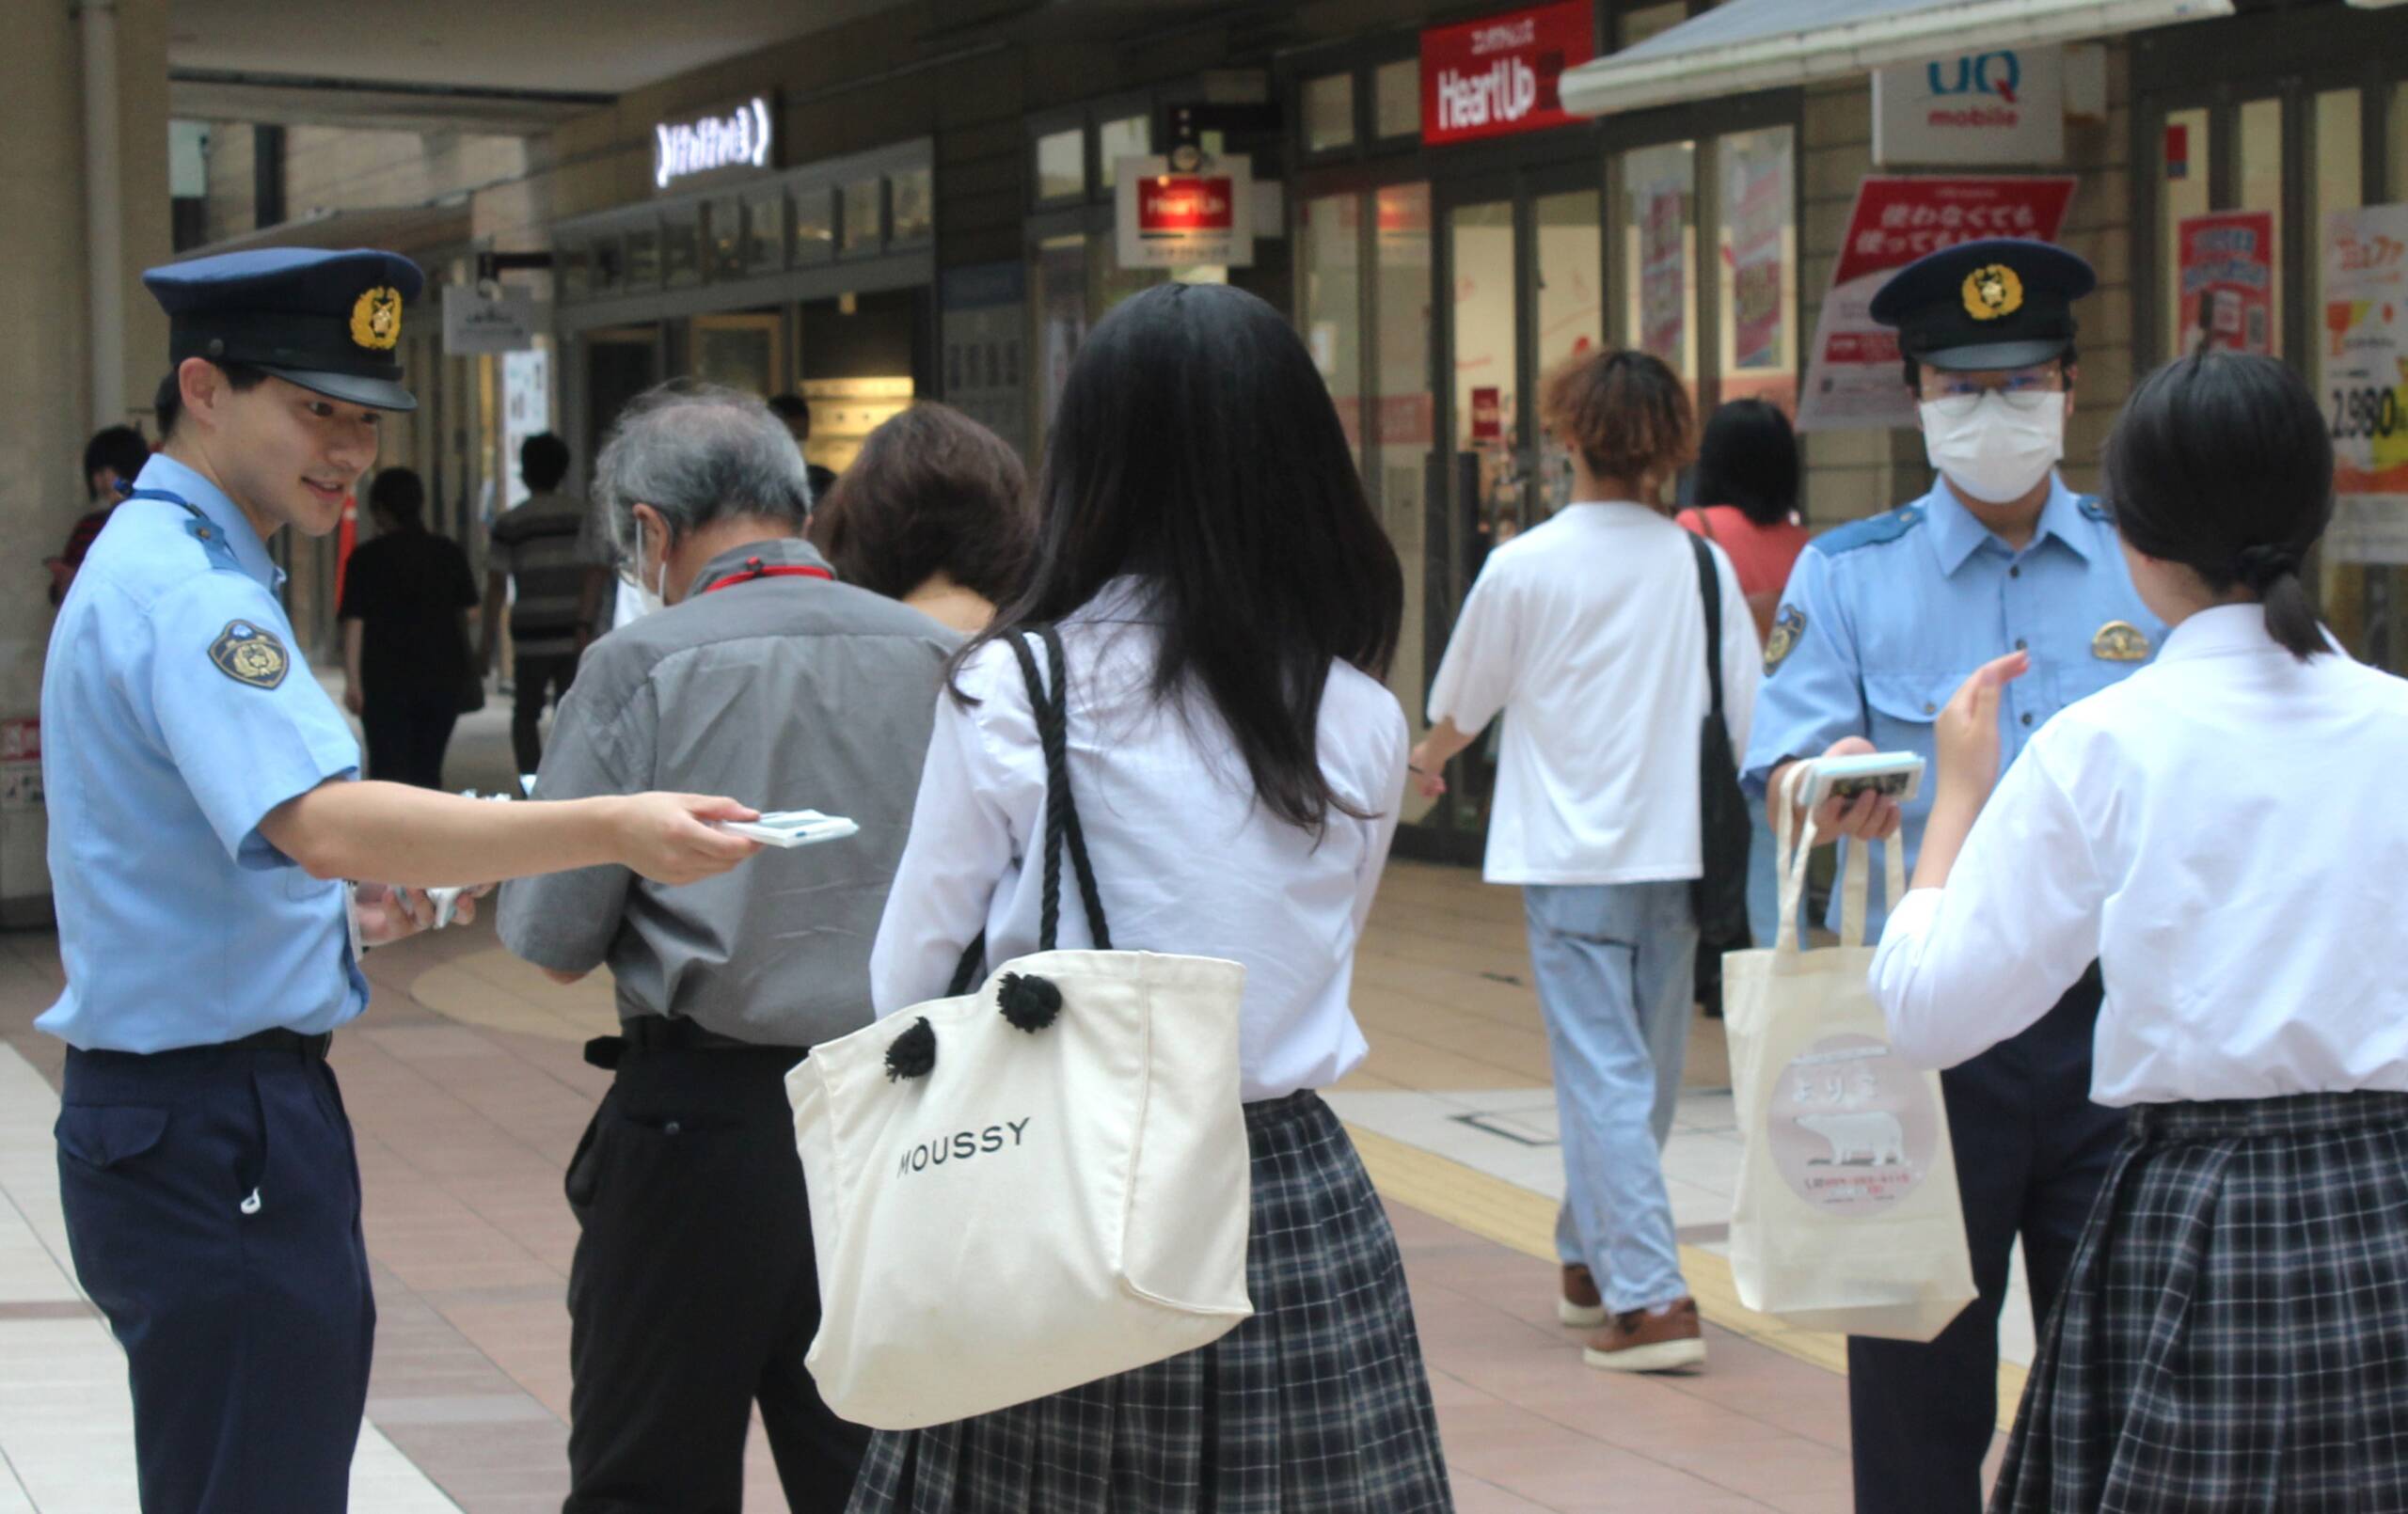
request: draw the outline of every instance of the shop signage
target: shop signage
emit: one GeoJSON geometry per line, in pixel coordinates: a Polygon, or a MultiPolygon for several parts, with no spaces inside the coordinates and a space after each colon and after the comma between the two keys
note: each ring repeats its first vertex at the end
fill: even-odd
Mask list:
{"type": "Polygon", "coordinates": [[[2408,564],[2408,204],[2331,211],[2322,225],[2322,398],[2336,455],[2336,513],[2325,542],[2337,561],[2408,564]]]}
{"type": "Polygon", "coordinates": [[[2208,346],[2265,355],[2273,352],[2273,219],[2270,211],[2214,213],[2182,219],[2178,226],[2179,255],[2179,345],[2186,354],[2208,346]]]}
{"type": "Polygon", "coordinates": [[[2072,177],[1869,177],[1862,180],[1829,292],[1820,309],[1796,419],[1799,431],[1909,427],[1918,424],[1914,399],[1904,385],[1895,331],[1871,321],[1868,308],[1873,295],[1896,269],[1928,253],[1964,241],[2008,236],[2056,242],[2075,184],[2072,177]]]}
{"type": "Polygon", "coordinates": [[[1503,410],[1500,388],[1494,386],[1478,386],[1470,390],[1470,438],[1475,443],[1500,443],[1504,436],[1503,410]]]}
{"type": "Polygon", "coordinates": [[[1724,225],[1728,231],[1727,258],[1733,288],[1732,370],[1787,369],[1788,357],[1783,349],[1785,278],[1784,254],[1793,203],[1791,155],[1786,138],[1754,150],[1726,150],[1723,169],[1724,225]]]}
{"type": "Polygon", "coordinates": [[[536,305],[531,293],[509,289],[490,297],[472,286],[448,285],[443,287],[444,351],[448,356],[517,352],[531,349],[538,318],[536,305]]]}
{"type": "MultiPolygon", "coordinates": [[[[525,442],[534,435],[551,430],[549,352],[543,349],[508,352],[501,358],[501,393],[503,418],[503,457],[516,460],[525,442]]],[[[515,466],[504,471],[502,507],[512,508],[527,499],[531,492],[515,466]]]]}
{"type": "Polygon", "coordinates": [[[1117,263],[1124,269],[1206,266],[1245,267],[1253,265],[1254,196],[1249,159],[1226,154],[1188,172],[1174,171],[1164,157],[1134,157],[1119,159],[1115,167],[1117,263]]]}
{"type": "Polygon", "coordinates": [[[2066,72],[2062,47],[2001,48],[1876,71],[1873,85],[1874,160],[1877,165],[2053,164],[2065,158],[2066,72]]]}
{"type": "Polygon", "coordinates": [[[680,182],[703,176],[721,176],[769,168],[774,159],[775,116],[769,98],[756,95],[734,106],[661,121],[655,125],[653,162],[655,188],[665,190],[680,182]]]}
{"type": "Polygon", "coordinates": [[[1594,14],[1591,0],[1568,1],[1422,32],[1420,46],[1423,142],[1437,146],[1573,124],[1577,118],[1564,111],[1558,89],[1561,74],[1594,56],[1594,14]]]}

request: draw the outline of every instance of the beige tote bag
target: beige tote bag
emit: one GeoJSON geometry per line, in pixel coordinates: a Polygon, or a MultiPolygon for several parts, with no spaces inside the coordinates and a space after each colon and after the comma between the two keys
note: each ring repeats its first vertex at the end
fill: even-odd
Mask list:
{"type": "Polygon", "coordinates": [[[785,1079],[809,1195],[824,1317],[806,1362],[827,1404],[843,1418],[881,1429],[910,1429],[965,1419],[1166,1359],[1213,1342],[1252,1313],[1245,1285],[1251,1176],[1240,1087],[1239,1026],[1244,967],[1220,959],[1114,951],[1067,782],[1061,647],[1049,629],[1040,633],[1051,658],[1051,695],[1024,642],[1016,642],[1047,754],[1049,790],[1041,951],[1008,962],[968,993],[981,947],[974,946],[952,997],[918,1005],[813,1050],[785,1079]],[[1069,853],[1099,951],[1055,951],[1062,855],[1069,853]]]}
{"type": "MultiPolygon", "coordinates": [[[[1909,1066],[1890,1050],[1885,1019],[1866,983],[1875,944],[1865,938],[1869,865],[1864,845],[1851,846],[1843,875],[1842,945],[1802,952],[1797,944],[1806,872],[1816,833],[1810,819],[1803,843],[1792,851],[1786,827],[1776,827],[1782,928],[1775,948],[1726,954],[1724,996],[1736,1114],[1746,1150],[1730,1230],[1732,1269],[1741,1302],[1800,1329],[1918,1341],[1931,1340],[1976,1296],[1939,1074],[1909,1066]]],[[[1887,899],[1905,895],[1903,846],[1885,844],[1887,899]]],[[[1800,763],[1789,770],[1782,797],[1789,804],[1813,765],[1800,763]]]]}

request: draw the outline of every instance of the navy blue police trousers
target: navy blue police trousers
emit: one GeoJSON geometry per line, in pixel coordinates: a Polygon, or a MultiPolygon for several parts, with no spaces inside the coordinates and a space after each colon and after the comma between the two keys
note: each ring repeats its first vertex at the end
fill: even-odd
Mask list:
{"type": "Polygon", "coordinates": [[[2043,1325],[2069,1270],[2083,1227],[2125,1130],[2124,1114],[2090,1102],[2093,1035],[2102,997],[2096,966],[2044,1017],[2022,1033],[1941,1075],[1978,1297],[1930,1344],[1852,1337],[1847,1344],[1855,1506],[1859,1514],[1977,1514],[1984,1505],[1983,1464],[1997,1427],[1998,1324],[2008,1286],[2013,1245],[2021,1238],[2033,1313],[2043,1325]]]}
{"type": "Polygon", "coordinates": [[[142,1514],[336,1514],[346,1506],[349,1471],[367,1396],[375,1317],[360,1221],[360,1190],[350,1126],[321,1039],[313,1049],[203,1048],[150,1055],[70,1050],[56,1132],[63,1204],[76,1275],[128,1352],[142,1514]]]}

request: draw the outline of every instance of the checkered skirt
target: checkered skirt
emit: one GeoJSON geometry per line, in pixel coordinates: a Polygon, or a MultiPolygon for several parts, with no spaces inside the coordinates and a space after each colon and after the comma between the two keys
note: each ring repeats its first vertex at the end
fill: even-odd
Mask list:
{"type": "Polygon", "coordinates": [[[964,1422],[874,1437],[849,1506],[853,1514],[1437,1514],[1453,1506],[1401,1257],[1380,1202],[1341,1125],[1319,1096],[1307,1092],[1245,1108],[1253,1188],[1246,1280],[1256,1314],[1212,1345],[1164,1362],[964,1422]]]}
{"type": "Polygon", "coordinates": [[[1991,1506],[1994,1514],[2274,1511],[2302,1514],[2408,1510],[2408,1095],[2367,1092],[2142,1107],[2102,1191],[2033,1368],[1991,1506]]]}

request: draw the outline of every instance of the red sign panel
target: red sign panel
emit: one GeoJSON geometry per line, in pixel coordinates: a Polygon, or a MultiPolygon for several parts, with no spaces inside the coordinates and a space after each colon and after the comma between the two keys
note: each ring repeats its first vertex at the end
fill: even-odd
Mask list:
{"type": "Polygon", "coordinates": [[[1563,110],[1558,90],[1560,74],[1594,56],[1594,19],[1591,0],[1564,0],[1560,3],[1422,32],[1420,49],[1423,142],[1434,146],[1557,127],[1578,119],[1563,110]]]}
{"type": "Polygon", "coordinates": [[[2185,354],[2206,346],[2259,355],[2273,352],[2273,299],[2274,261],[2274,230],[2272,212],[2242,210],[2184,218],[2178,225],[2180,277],[2181,349],[2185,354]]]}
{"type": "Polygon", "coordinates": [[[1162,175],[1142,180],[1139,184],[1138,232],[1146,238],[1232,231],[1234,223],[1235,197],[1230,178],[1178,175],[1162,175]]]}
{"type": "Polygon", "coordinates": [[[1479,386],[1470,391],[1470,435],[1473,442],[1502,442],[1504,432],[1500,388],[1494,386],[1479,386]]]}
{"type": "Polygon", "coordinates": [[[1945,177],[1869,177],[1862,180],[1833,283],[1901,267],[1928,253],[1967,241],[2006,236],[2055,242],[2074,188],[2072,178],[1945,177]]]}

